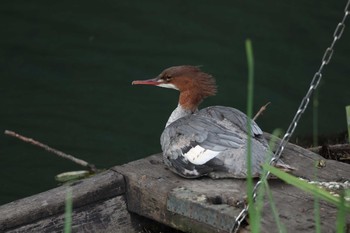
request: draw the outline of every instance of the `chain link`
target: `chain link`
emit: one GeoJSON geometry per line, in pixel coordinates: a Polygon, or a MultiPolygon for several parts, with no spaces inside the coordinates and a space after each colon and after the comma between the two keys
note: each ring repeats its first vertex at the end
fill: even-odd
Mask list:
{"type": "MultiPolygon", "coordinates": [[[[345,21],[350,12],[349,13],[350,0],[348,0],[344,10],[344,14],[343,18],[336,28],[333,34],[333,40],[330,46],[325,51],[322,58],[320,66],[318,70],[314,75],[309,88],[306,94],[302,100],[298,109],[284,136],[283,136],[277,149],[269,163],[271,165],[275,165],[281,156],[281,155],[291,136],[292,136],[302,114],[303,114],[309,103],[310,97],[315,89],[317,88],[322,78],[322,71],[325,65],[328,65],[332,57],[334,50],[334,45],[341,37],[345,28],[345,21]]],[[[230,231],[232,233],[237,233],[241,224],[244,220],[248,214],[249,205],[247,203],[245,206],[236,218],[233,226],[230,231]]],[[[270,172],[267,172],[266,176],[262,177],[255,185],[253,191],[253,201],[255,201],[257,195],[257,191],[262,182],[268,179],[270,175],[270,172]]]]}

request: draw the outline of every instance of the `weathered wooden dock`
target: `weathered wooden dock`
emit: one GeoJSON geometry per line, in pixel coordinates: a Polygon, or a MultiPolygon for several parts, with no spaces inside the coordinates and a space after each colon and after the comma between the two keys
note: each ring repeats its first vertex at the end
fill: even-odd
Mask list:
{"type": "MultiPolygon", "coordinates": [[[[158,154],[123,165],[114,167],[104,172],[87,179],[76,182],[70,185],[73,192],[73,219],[72,228],[73,232],[143,232],[145,227],[156,224],[165,225],[172,228],[186,232],[229,232],[236,216],[241,210],[242,206],[236,204],[244,200],[246,192],[246,184],[244,180],[233,179],[213,180],[206,178],[191,180],[184,179],[167,170],[163,164],[161,154],[158,154]]],[[[0,232],[62,232],[64,221],[64,211],[66,187],[62,186],[45,192],[0,206],[0,232]]],[[[302,191],[279,180],[269,180],[275,204],[278,209],[280,219],[288,232],[315,232],[313,196],[302,191]]],[[[322,181],[342,181],[350,179],[350,165],[332,160],[326,160],[314,153],[292,144],[288,144],[283,154],[283,161],[298,169],[292,174],[306,179],[322,181]],[[315,164],[321,160],[325,160],[325,165],[315,169],[315,164]]],[[[337,210],[333,205],[320,201],[321,227],[322,232],[334,232],[337,210]]],[[[267,199],[263,210],[262,227],[262,232],[277,232],[277,228],[267,199]]],[[[350,219],[347,218],[347,232],[350,232],[350,219]]]]}

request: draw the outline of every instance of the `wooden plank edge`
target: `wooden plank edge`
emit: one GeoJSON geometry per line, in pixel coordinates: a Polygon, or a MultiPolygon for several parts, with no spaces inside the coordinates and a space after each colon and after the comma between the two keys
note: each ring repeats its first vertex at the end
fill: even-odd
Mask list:
{"type": "MultiPolygon", "coordinates": [[[[206,195],[198,193],[184,187],[179,187],[174,189],[169,193],[167,201],[167,210],[173,213],[189,218],[189,220],[194,220],[200,223],[202,223],[200,232],[205,228],[209,227],[215,229],[216,232],[222,231],[225,232],[229,232],[233,225],[235,219],[239,213],[239,209],[224,203],[218,202],[219,203],[214,203],[208,199],[206,195]]],[[[175,222],[172,223],[176,224],[175,222]]]]}
{"type": "MultiPolygon", "coordinates": [[[[116,196],[116,197],[86,205],[79,208],[74,208],[72,215],[72,232],[111,232],[115,231],[123,233],[135,233],[141,230],[139,226],[131,221],[131,217],[126,207],[125,196],[116,196]]],[[[6,233],[16,233],[39,232],[62,232],[64,228],[64,213],[60,213],[31,223],[7,230],[6,233]]]]}
{"type": "MultiPolygon", "coordinates": [[[[228,232],[232,225],[235,218],[241,209],[222,203],[214,203],[210,200],[211,196],[206,194],[205,199],[201,199],[204,195],[198,191],[194,191],[191,187],[191,184],[200,182],[204,186],[206,180],[211,184],[215,181],[204,179],[200,181],[198,180],[189,180],[181,178],[164,168],[161,155],[157,154],[152,156],[123,165],[111,168],[124,175],[126,182],[127,189],[126,193],[129,211],[140,215],[184,232],[196,232],[211,233],[215,232],[224,233],[228,232]],[[224,212],[222,215],[216,214],[224,212]]],[[[226,181],[220,180],[219,184],[226,181]]]]}
{"type": "MultiPolygon", "coordinates": [[[[47,191],[0,206],[0,232],[36,221],[64,212],[65,200],[67,186],[62,186],[47,191]]],[[[73,204],[74,208],[78,208],[88,204],[120,195],[125,194],[125,185],[124,178],[122,175],[111,170],[109,170],[83,180],[77,181],[69,185],[72,189],[73,204]]]]}

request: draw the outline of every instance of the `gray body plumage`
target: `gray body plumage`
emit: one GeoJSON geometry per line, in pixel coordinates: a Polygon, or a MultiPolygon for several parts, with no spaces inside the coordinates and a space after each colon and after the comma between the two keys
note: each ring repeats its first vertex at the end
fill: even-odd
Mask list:
{"type": "MultiPolygon", "coordinates": [[[[185,117],[182,111],[180,117],[171,116],[174,121],[168,123],[161,136],[161,144],[163,152],[164,161],[172,171],[186,178],[194,178],[202,176],[210,176],[214,178],[227,178],[231,177],[238,178],[246,178],[247,174],[247,141],[248,137],[247,128],[247,116],[239,110],[230,107],[212,106],[203,109],[194,113],[189,113],[185,117]]],[[[256,123],[251,120],[252,150],[252,171],[253,177],[259,176],[261,171],[261,165],[265,162],[268,148],[268,144],[262,136],[262,131],[256,123]]]]}

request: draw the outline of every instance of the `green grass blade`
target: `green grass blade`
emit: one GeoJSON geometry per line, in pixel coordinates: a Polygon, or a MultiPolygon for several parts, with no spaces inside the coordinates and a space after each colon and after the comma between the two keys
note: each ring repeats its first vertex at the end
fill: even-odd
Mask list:
{"type": "Polygon", "coordinates": [[[347,122],[348,134],[348,139],[350,144],[350,105],[348,106],[346,106],[346,110],[347,122]]]}
{"type": "Polygon", "coordinates": [[[249,209],[248,209],[251,231],[254,233],[258,233],[259,231],[258,225],[259,221],[257,218],[256,207],[253,198],[253,182],[251,166],[252,164],[251,157],[252,153],[251,148],[252,141],[251,136],[251,122],[253,109],[253,105],[254,71],[254,64],[253,51],[251,42],[248,38],[245,43],[247,58],[248,68],[248,74],[247,97],[247,114],[248,118],[247,125],[248,136],[247,147],[247,192],[249,209]]]}
{"type": "Polygon", "coordinates": [[[68,187],[66,192],[65,209],[65,214],[64,229],[64,233],[71,233],[72,217],[72,189],[69,187],[68,187]]]}
{"type": "Polygon", "coordinates": [[[317,195],[314,195],[314,211],[315,225],[315,229],[316,233],[321,233],[321,225],[320,212],[320,208],[319,199],[317,195]]]}
{"type": "Polygon", "coordinates": [[[318,89],[316,89],[313,94],[313,145],[314,147],[318,146],[318,112],[319,100],[318,89]]]}
{"type": "MultiPolygon", "coordinates": [[[[332,195],[327,191],[305,181],[299,179],[272,166],[264,164],[263,167],[268,170],[277,177],[289,184],[290,184],[302,190],[313,194],[319,198],[337,206],[339,206],[341,202],[340,198],[336,197],[332,195]]],[[[344,203],[344,207],[347,212],[350,212],[350,206],[348,203],[344,203]]]]}
{"type": "MultiPolygon", "coordinates": [[[[282,134],[282,130],[280,129],[275,129],[272,133],[272,135],[269,142],[269,145],[266,158],[265,163],[266,164],[268,165],[273,155],[273,152],[276,146],[277,142],[278,136],[282,134]]],[[[267,175],[268,170],[264,169],[264,166],[263,169],[261,177],[261,180],[265,180],[267,175]]]]}
{"type": "Polygon", "coordinates": [[[344,191],[342,191],[340,197],[340,205],[338,207],[338,211],[336,221],[336,232],[339,233],[345,233],[346,227],[346,211],[345,202],[344,191]]]}
{"type": "MultiPolygon", "coordinates": [[[[317,233],[321,233],[321,227],[320,210],[320,206],[319,199],[317,195],[314,195],[314,209],[315,227],[315,232],[317,233]]],[[[313,180],[316,180],[317,178],[317,171],[318,173],[317,167],[318,161],[316,161],[314,167],[313,166],[314,171],[314,175],[313,180]]]]}
{"type": "MultiPolygon", "coordinates": [[[[258,219],[261,219],[262,207],[263,209],[264,203],[264,196],[266,191],[264,183],[261,183],[263,184],[259,186],[255,203],[256,204],[257,216],[258,219]]],[[[272,132],[272,136],[270,140],[269,141],[269,148],[267,154],[265,163],[268,165],[273,155],[273,151],[276,145],[276,142],[279,135],[281,135],[281,129],[276,129],[272,132]]],[[[263,169],[260,180],[265,180],[268,171],[264,169],[263,169]]],[[[259,222],[259,228],[260,226],[260,220],[259,222]]]]}
{"type": "Polygon", "coordinates": [[[269,187],[268,182],[265,180],[264,184],[266,191],[269,202],[272,212],[272,214],[275,220],[276,226],[277,224],[278,232],[282,233],[286,233],[286,229],[285,227],[280,220],[277,208],[273,199],[273,196],[270,188],[269,187]]]}

